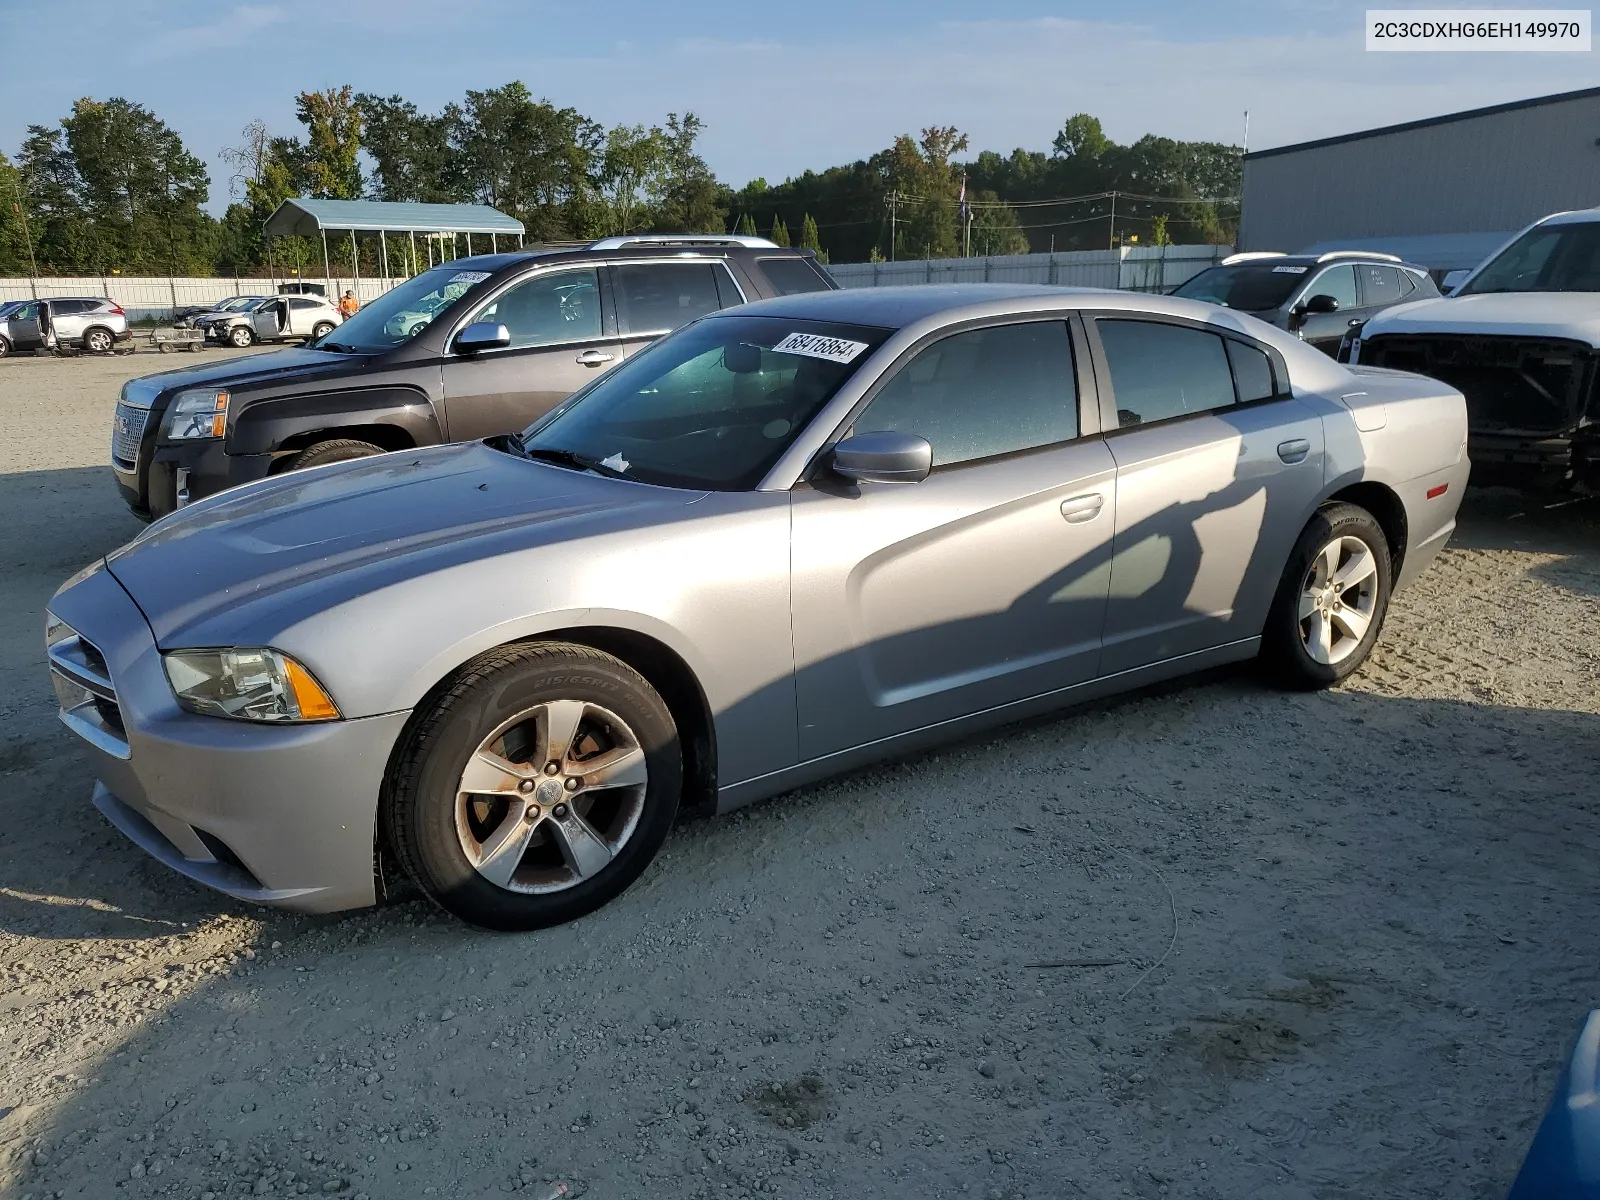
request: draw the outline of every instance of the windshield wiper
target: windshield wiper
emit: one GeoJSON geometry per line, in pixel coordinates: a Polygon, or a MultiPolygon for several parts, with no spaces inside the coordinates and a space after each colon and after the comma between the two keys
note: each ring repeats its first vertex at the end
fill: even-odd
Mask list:
{"type": "Polygon", "coordinates": [[[525,458],[530,457],[520,438],[514,434],[500,434],[489,436],[483,439],[483,444],[493,449],[525,458]]]}
{"type": "Polygon", "coordinates": [[[312,348],[339,353],[359,353],[356,347],[337,342],[328,342],[324,341],[318,343],[312,348]]]}
{"type": "Polygon", "coordinates": [[[524,457],[574,469],[587,471],[613,478],[624,479],[629,478],[625,473],[565,449],[542,447],[528,447],[519,442],[524,457]]]}

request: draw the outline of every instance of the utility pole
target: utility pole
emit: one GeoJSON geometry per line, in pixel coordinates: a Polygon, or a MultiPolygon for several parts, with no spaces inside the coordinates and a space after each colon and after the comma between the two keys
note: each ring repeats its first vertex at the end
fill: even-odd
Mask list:
{"type": "Polygon", "coordinates": [[[13,188],[16,199],[14,205],[15,210],[21,219],[30,261],[30,288],[33,300],[38,301],[37,268],[26,210],[19,184],[21,173],[20,168],[13,180],[13,188]]]}
{"type": "Polygon", "coordinates": [[[1110,226],[1108,238],[1108,249],[1115,249],[1115,230],[1117,193],[1114,189],[1110,194],[1110,226]]]}
{"type": "Polygon", "coordinates": [[[890,214],[890,224],[891,232],[889,261],[895,261],[896,241],[896,229],[898,194],[897,190],[891,190],[887,198],[890,214]]]}

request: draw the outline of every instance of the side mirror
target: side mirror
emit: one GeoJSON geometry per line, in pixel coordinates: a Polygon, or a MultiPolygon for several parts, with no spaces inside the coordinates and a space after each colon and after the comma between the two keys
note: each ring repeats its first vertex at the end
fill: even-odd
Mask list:
{"type": "Polygon", "coordinates": [[[469,354],[491,349],[503,348],[510,345],[511,335],[506,325],[494,322],[475,322],[465,327],[455,340],[455,349],[458,353],[469,354]]]}
{"type": "Polygon", "coordinates": [[[831,467],[835,473],[858,482],[897,483],[916,483],[927,477],[932,467],[932,446],[926,439],[912,434],[884,431],[859,434],[845,439],[834,446],[831,467]]]}
{"type": "Polygon", "coordinates": [[[1327,314],[1337,312],[1339,308],[1339,302],[1333,296],[1326,294],[1318,294],[1309,298],[1303,305],[1303,311],[1308,314],[1327,314]]]}

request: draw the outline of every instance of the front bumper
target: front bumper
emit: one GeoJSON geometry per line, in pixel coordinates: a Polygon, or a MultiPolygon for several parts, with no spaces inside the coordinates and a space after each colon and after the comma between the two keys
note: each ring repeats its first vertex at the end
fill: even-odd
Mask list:
{"type": "MultiPolygon", "coordinates": [[[[271,469],[272,454],[234,455],[226,454],[225,439],[206,439],[168,445],[159,445],[154,432],[147,432],[138,461],[131,470],[113,459],[113,470],[119,492],[132,513],[144,520],[157,519],[185,504],[238,485],[265,478],[271,469]]],[[[164,414],[152,414],[151,423],[158,430],[164,414]]]]}
{"type": "Polygon", "coordinates": [[[374,868],[378,798],[389,756],[407,717],[405,713],[306,725],[267,725],[202,717],[180,710],[170,689],[149,624],[112,574],[103,568],[55,597],[49,610],[79,633],[90,649],[54,651],[51,663],[64,704],[72,704],[86,664],[106,685],[88,706],[63,707],[62,721],[81,736],[98,778],[93,801],[108,820],[149,853],[189,878],[243,900],[318,913],[372,905],[376,899],[374,868]]]}

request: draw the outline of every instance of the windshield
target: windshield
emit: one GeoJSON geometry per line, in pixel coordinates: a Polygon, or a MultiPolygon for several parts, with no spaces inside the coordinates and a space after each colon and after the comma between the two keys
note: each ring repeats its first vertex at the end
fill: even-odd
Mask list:
{"type": "Polygon", "coordinates": [[[752,489],[865,358],[890,335],[891,330],[771,317],[728,316],[702,319],[660,340],[571,398],[524,433],[523,444],[530,453],[558,455],[647,483],[714,490],[752,489]]]}
{"type": "Polygon", "coordinates": [[[363,307],[340,326],[331,341],[365,350],[384,350],[403,344],[424,330],[435,317],[477,283],[489,277],[489,272],[457,269],[453,263],[422,273],[394,287],[363,307]]]}
{"type": "Polygon", "coordinates": [[[243,309],[257,302],[257,298],[247,297],[231,297],[218,303],[215,307],[221,311],[233,311],[243,309]]]}
{"type": "Polygon", "coordinates": [[[1210,268],[1193,277],[1175,289],[1174,295],[1247,311],[1260,311],[1279,308],[1303,282],[1310,268],[1303,265],[1254,263],[1210,268]]]}
{"type": "Polygon", "coordinates": [[[1461,295],[1501,292],[1600,292],[1600,222],[1538,226],[1522,235],[1482,267],[1477,275],[1454,294],[1461,295]]]}

